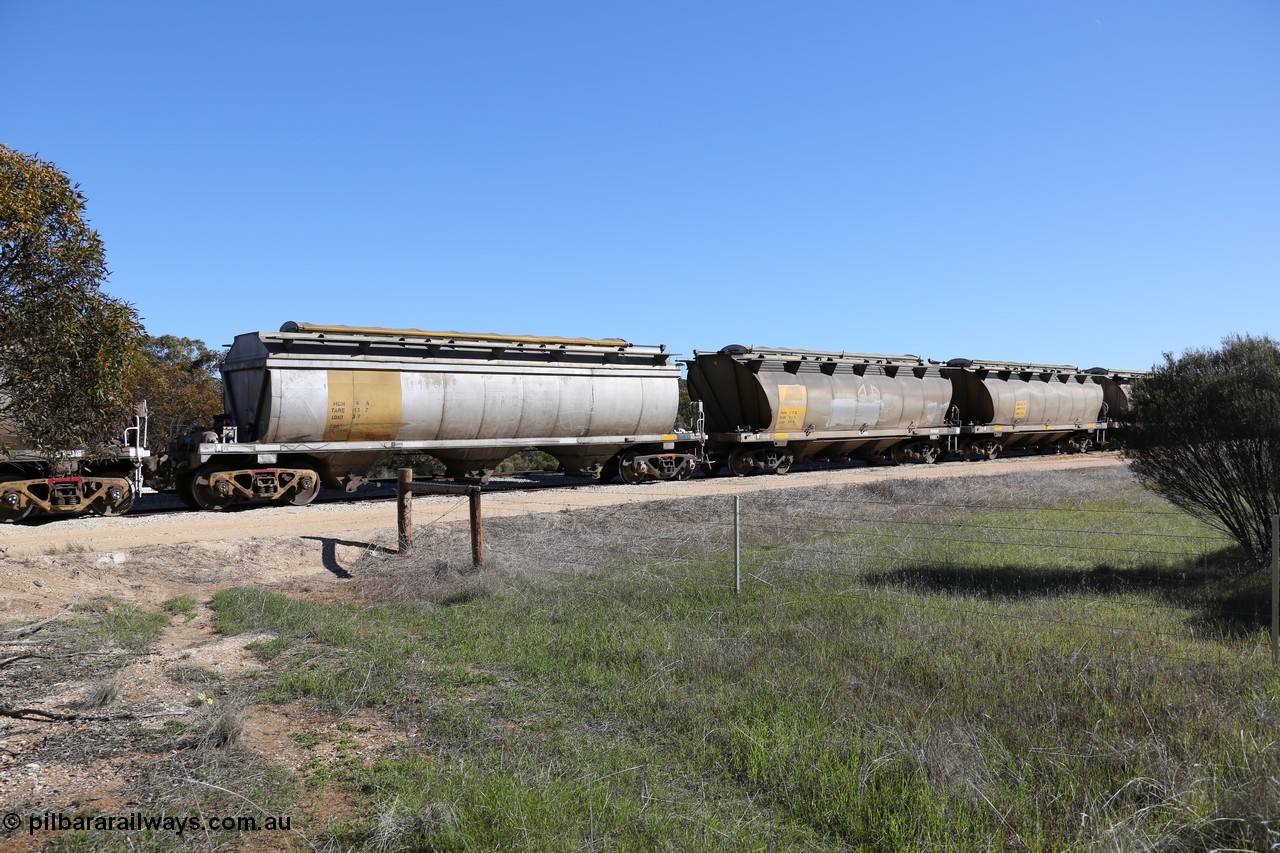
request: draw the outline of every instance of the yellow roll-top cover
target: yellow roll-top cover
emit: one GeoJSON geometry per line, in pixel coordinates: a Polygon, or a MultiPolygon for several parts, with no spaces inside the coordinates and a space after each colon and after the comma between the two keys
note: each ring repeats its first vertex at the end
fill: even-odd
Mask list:
{"type": "Polygon", "coordinates": [[[402,329],[338,325],[326,325],[288,321],[279,328],[281,333],[360,335],[386,337],[413,337],[454,340],[507,342],[559,346],[595,346],[613,348],[632,346],[629,341],[617,338],[599,339],[571,338],[485,333],[442,331],[430,331],[410,328],[402,329]]]}

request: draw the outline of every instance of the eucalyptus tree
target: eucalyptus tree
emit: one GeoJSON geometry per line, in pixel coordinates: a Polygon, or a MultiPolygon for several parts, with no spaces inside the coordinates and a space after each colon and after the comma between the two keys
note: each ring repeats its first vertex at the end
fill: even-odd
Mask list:
{"type": "Polygon", "coordinates": [[[85,196],[56,165],[0,144],[0,421],[6,422],[5,434],[21,436],[32,448],[51,452],[61,448],[92,448],[102,444],[119,431],[132,404],[129,383],[139,352],[141,328],[135,308],[106,294],[101,288],[108,275],[102,239],[85,219],[85,196]]]}

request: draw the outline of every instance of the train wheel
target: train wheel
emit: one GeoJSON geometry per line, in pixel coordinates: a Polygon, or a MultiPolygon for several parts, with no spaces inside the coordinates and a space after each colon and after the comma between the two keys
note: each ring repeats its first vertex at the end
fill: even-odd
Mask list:
{"type": "Polygon", "coordinates": [[[320,489],[320,479],[315,471],[305,470],[297,479],[297,487],[288,501],[293,506],[304,506],[310,504],[318,494],[320,489]]]}
{"type": "Polygon", "coordinates": [[[104,516],[117,516],[125,514],[133,506],[135,499],[135,493],[132,488],[128,488],[125,494],[113,505],[103,504],[96,504],[89,509],[93,514],[104,516]]]}
{"type": "Polygon", "coordinates": [[[775,474],[782,475],[786,474],[790,470],[793,460],[791,457],[784,457],[783,461],[780,461],[778,465],[773,470],[775,474]]]}
{"type": "Polygon", "coordinates": [[[731,452],[728,461],[728,467],[731,473],[735,476],[741,477],[746,476],[754,471],[754,465],[749,451],[743,448],[739,448],[731,452]]]}
{"type": "Polygon", "coordinates": [[[984,440],[982,441],[975,441],[966,448],[965,455],[968,459],[974,460],[979,459],[994,460],[999,454],[1001,450],[1001,446],[998,441],[990,440],[984,440]]]}
{"type": "Polygon", "coordinates": [[[118,516],[127,513],[132,507],[135,501],[135,494],[131,489],[126,497],[115,506],[106,508],[103,513],[104,516],[118,516]]]}
{"type": "Polygon", "coordinates": [[[235,501],[235,493],[222,494],[213,485],[211,481],[214,475],[226,470],[217,465],[206,465],[197,471],[193,477],[191,490],[194,502],[199,509],[215,511],[225,510],[235,501]]]}
{"type": "Polygon", "coordinates": [[[0,500],[0,521],[16,522],[21,521],[28,517],[34,509],[34,505],[29,503],[26,506],[19,509],[7,502],[0,500]]]}
{"type": "Polygon", "coordinates": [[[609,484],[619,477],[619,469],[617,457],[615,457],[605,462],[602,466],[597,479],[600,484],[609,484]]]}
{"type": "Polygon", "coordinates": [[[635,450],[624,453],[618,457],[618,472],[620,477],[623,482],[629,485],[637,485],[645,479],[645,475],[637,470],[634,463],[638,454],[635,450]]]}
{"type": "Polygon", "coordinates": [[[193,493],[194,473],[188,471],[176,474],[175,481],[175,493],[182,503],[190,509],[199,509],[200,505],[196,501],[193,493]]]}

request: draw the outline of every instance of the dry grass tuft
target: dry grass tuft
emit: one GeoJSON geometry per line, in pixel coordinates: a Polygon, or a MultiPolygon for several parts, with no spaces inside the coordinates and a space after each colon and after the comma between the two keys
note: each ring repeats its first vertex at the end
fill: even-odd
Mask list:
{"type": "Polygon", "coordinates": [[[457,824],[457,813],[450,804],[433,803],[421,808],[411,808],[397,797],[377,809],[374,821],[374,827],[369,839],[370,844],[377,850],[390,850],[405,849],[414,839],[428,836],[443,829],[457,824]]]}
{"type": "Polygon", "coordinates": [[[198,747],[202,752],[215,749],[226,750],[235,747],[243,741],[247,720],[247,712],[245,706],[238,700],[220,700],[210,707],[208,719],[198,740],[198,747]]]}
{"type": "Polygon", "coordinates": [[[89,709],[101,708],[111,704],[117,700],[120,694],[120,686],[115,680],[96,682],[89,692],[80,703],[80,708],[89,709]]]}

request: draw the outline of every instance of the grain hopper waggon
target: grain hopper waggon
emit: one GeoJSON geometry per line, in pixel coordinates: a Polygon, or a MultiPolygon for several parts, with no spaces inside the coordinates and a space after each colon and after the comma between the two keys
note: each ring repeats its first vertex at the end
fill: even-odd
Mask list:
{"type": "Polygon", "coordinates": [[[554,456],[566,472],[591,476],[616,473],[630,483],[649,477],[672,480],[689,476],[698,458],[686,448],[694,436],[673,430],[679,398],[679,370],[663,347],[636,345],[620,339],[559,338],[321,325],[289,322],[278,332],[256,332],[236,336],[223,366],[225,415],[221,424],[183,436],[176,445],[178,494],[191,506],[218,510],[238,501],[263,500],[301,505],[313,500],[321,484],[350,491],[362,484],[378,461],[396,453],[429,453],[442,461],[453,477],[484,481],[502,459],[522,449],[535,448],[554,456]]]}
{"type": "Polygon", "coordinates": [[[964,458],[994,458],[1003,450],[1011,448],[1084,452],[1105,442],[1105,430],[1110,423],[1103,418],[1106,390],[1098,378],[1069,365],[1043,365],[956,358],[940,365],[942,374],[952,383],[952,399],[960,429],[958,450],[964,458]]]}
{"type": "Polygon", "coordinates": [[[1093,367],[1084,372],[1103,388],[1104,400],[1101,417],[1109,419],[1114,426],[1118,418],[1127,413],[1131,404],[1134,381],[1148,375],[1147,371],[1137,371],[1111,370],[1102,367],[1093,367]]]}
{"type": "Polygon", "coordinates": [[[783,349],[731,345],[714,352],[698,352],[688,363],[690,396],[702,402],[706,415],[707,447],[706,469],[711,473],[725,465],[735,475],[767,471],[784,474],[794,462],[815,459],[877,458],[886,455],[898,462],[910,460],[934,462],[950,449],[960,429],[949,421],[952,386],[938,368],[913,355],[889,355],[783,349]]]}

